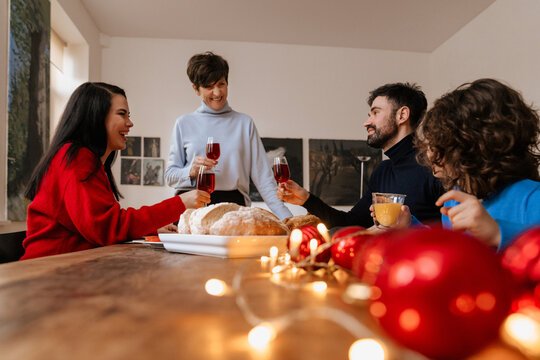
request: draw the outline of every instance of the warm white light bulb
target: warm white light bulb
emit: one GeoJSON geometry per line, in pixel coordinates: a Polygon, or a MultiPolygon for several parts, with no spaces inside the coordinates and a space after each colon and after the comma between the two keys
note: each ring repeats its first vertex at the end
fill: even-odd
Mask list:
{"type": "Polygon", "coordinates": [[[309,244],[310,250],[310,254],[313,255],[316,253],[318,246],[318,241],[315,239],[311,239],[309,244]]]}
{"type": "Polygon", "coordinates": [[[352,284],[351,284],[346,288],[344,296],[352,300],[367,300],[370,298],[371,294],[371,288],[369,285],[360,283],[354,283],[352,284]]]}
{"type": "Polygon", "coordinates": [[[317,228],[318,232],[322,235],[325,240],[325,242],[329,242],[331,240],[329,236],[327,227],[322,223],[319,223],[317,226],[317,228]]]}
{"type": "Polygon", "coordinates": [[[217,279],[211,279],[206,282],[205,287],[206,292],[211,295],[216,296],[222,296],[226,293],[227,289],[227,287],[226,283],[221,280],[217,279]]]}
{"type": "Polygon", "coordinates": [[[322,281],[316,281],[312,283],[312,288],[314,292],[319,294],[323,294],[325,293],[327,289],[327,285],[326,282],[322,281]]]}
{"type": "Polygon", "coordinates": [[[270,249],[270,257],[272,258],[276,258],[278,254],[278,248],[276,246],[272,246],[270,249]]]}
{"type": "Polygon", "coordinates": [[[349,350],[349,359],[352,360],[368,359],[371,360],[384,360],[386,356],[384,347],[382,343],[374,339],[366,338],[367,339],[356,340],[351,346],[349,350]]]}
{"type": "Polygon", "coordinates": [[[503,330],[510,339],[507,339],[512,343],[523,350],[528,354],[535,358],[540,356],[540,323],[536,321],[532,318],[524,314],[515,313],[510,315],[509,315],[503,324],[503,330]]]}
{"type": "Polygon", "coordinates": [[[263,350],[267,347],[269,342],[275,338],[276,332],[274,328],[271,324],[267,323],[263,323],[255,327],[249,332],[248,337],[248,341],[250,345],[254,348],[258,350],[263,350]]]}

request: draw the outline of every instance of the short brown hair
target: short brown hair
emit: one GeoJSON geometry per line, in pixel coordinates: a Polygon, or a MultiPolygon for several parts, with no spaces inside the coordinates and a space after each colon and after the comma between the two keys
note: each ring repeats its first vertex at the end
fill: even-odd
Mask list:
{"type": "Polygon", "coordinates": [[[538,167],[540,163],[539,145],[540,119],[536,110],[525,103],[520,93],[496,80],[490,79],[481,79],[463,85],[439,98],[428,112],[417,130],[416,145],[419,150],[418,160],[429,166],[435,165],[445,169],[442,181],[446,189],[450,189],[456,186],[466,192],[481,198],[497,192],[512,182],[525,179],[539,180],[538,167]]]}
{"type": "Polygon", "coordinates": [[[385,97],[393,104],[392,113],[394,114],[401,106],[406,106],[410,109],[409,123],[412,129],[415,129],[425,113],[427,106],[427,101],[425,95],[418,84],[405,82],[407,83],[392,83],[381,86],[371,91],[367,100],[368,105],[371,106],[375,98],[381,96],[385,97]]]}
{"type": "Polygon", "coordinates": [[[202,53],[193,55],[188,62],[187,70],[187,74],[190,80],[197,88],[209,86],[222,78],[228,83],[228,77],[229,67],[227,62],[224,58],[209,51],[202,53]]]}

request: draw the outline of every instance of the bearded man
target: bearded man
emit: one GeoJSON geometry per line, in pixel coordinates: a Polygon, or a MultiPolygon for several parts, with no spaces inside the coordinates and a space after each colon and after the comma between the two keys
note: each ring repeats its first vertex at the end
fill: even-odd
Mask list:
{"type": "Polygon", "coordinates": [[[279,198],[292,204],[304,206],[308,212],[321,218],[329,227],[355,225],[359,225],[367,228],[373,225],[370,207],[372,203],[372,192],[407,194],[405,205],[416,218],[424,223],[440,222],[441,213],[435,202],[444,192],[442,186],[429,169],[418,164],[416,160],[417,151],[413,146],[414,131],[426,111],[428,101],[418,85],[406,83],[394,83],[384,85],[372,91],[367,101],[370,107],[369,116],[364,125],[368,133],[367,144],[373,147],[382,149],[389,159],[383,161],[374,169],[367,186],[361,198],[350,211],[346,212],[335,209],[291,180],[279,186],[277,194],[279,198]]]}

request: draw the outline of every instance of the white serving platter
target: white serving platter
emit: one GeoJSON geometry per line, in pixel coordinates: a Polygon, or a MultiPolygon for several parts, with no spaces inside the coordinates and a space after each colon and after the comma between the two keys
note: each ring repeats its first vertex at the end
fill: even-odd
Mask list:
{"type": "Polygon", "coordinates": [[[276,236],[265,236],[261,235],[245,236],[229,236],[207,235],[180,234],[170,233],[160,233],[159,237],[166,250],[173,252],[211,256],[226,258],[243,258],[258,257],[264,255],[268,255],[271,247],[276,246],[280,252],[285,252],[288,235],[276,236]]]}

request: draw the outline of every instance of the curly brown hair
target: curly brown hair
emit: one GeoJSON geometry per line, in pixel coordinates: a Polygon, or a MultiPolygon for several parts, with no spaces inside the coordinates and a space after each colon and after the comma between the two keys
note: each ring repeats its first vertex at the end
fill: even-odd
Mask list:
{"type": "Polygon", "coordinates": [[[443,169],[442,182],[446,189],[457,187],[482,199],[499,191],[508,184],[524,179],[539,180],[540,155],[539,150],[540,119],[537,110],[525,103],[520,93],[496,80],[490,79],[480,79],[470,83],[466,83],[439,98],[428,112],[417,130],[415,144],[419,151],[417,157],[419,162],[431,167],[436,166],[443,169]]]}

